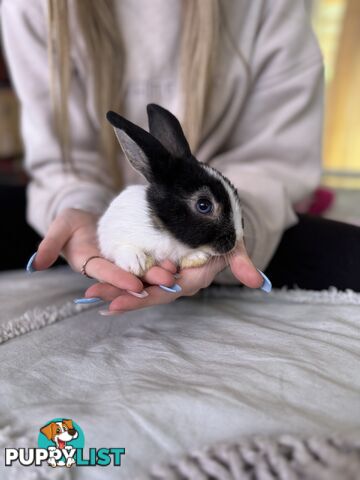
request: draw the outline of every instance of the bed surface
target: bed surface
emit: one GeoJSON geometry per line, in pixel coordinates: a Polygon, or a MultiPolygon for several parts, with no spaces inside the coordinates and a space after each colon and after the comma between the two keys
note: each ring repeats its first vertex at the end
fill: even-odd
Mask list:
{"type": "Polygon", "coordinates": [[[350,292],[273,291],[269,296],[261,292],[221,287],[211,288],[192,298],[181,299],[172,304],[113,317],[102,317],[96,312],[100,307],[80,307],[72,304],[72,299],[81,296],[89,281],[65,268],[28,275],[21,272],[0,275],[1,306],[0,333],[0,426],[13,443],[26,447],[35,445],[39,428],[55,417],[71,418],[83,428],[87,447],[119,446],[127,449],[121,468],[78,468],[60,472],[46,467],[33,469],[34,478],[108,479],[133,479],[146,474],[152,464],[169,461],[191,450],[256,435],[296,434],[305,435],[341,434],[354,439],[360,437],[360,295],[350,292]]]}

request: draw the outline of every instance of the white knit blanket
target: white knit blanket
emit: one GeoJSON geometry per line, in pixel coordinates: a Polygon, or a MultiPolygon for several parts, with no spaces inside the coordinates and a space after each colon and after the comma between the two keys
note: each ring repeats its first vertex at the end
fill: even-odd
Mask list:
{"type": "Polygon", "coordinates": [[[270,294],[233,288],[212,288],[193,298],[182,299],[172,304],[115,317],[98,316],[97,307],[78,307],[71,300],[81,295],[90,281],[63,268],[31,276],[18,272],[0,275],[1,314],[0,321],[0,456],[6,446],[34,446],[39,428],[54,417],[72,418],[84,429],[87,447],[119,446],[127,448],[123,464],[120,468],[76,468],[71,470],[29,467],[0,468],[0,478],[28,480],[53,479],[151,479],[155,480],[251,479],[256,480],[287,479],[355,480],[359,478],[360,400],[360,295],[350,291],[338,293],[334,288],[324,292],[275,291],[270,294]]]}

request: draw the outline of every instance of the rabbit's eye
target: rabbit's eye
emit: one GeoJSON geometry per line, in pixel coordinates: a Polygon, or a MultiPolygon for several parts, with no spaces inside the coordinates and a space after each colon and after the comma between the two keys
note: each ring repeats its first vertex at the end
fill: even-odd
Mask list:
{"type": "Polygon", "coordinates": [[[205,198],[201,198],[197,201],[196,206],[196,207],[199,213],[206,214],[208,214],[212,212],[213,210],[213,206],[212,202],[205,198]]]}

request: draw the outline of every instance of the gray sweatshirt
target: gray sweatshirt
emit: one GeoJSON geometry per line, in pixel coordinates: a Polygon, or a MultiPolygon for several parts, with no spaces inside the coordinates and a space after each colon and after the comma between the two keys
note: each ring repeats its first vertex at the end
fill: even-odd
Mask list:
{"type": "MultiPolygon", "coordinates": [[[[263,270],[270,260],[285,229],[297,223],[293,205],[311,193],[318,185],[321,173],[321,149],[323,102],[323,61],[317,42],[312,31],[304,0],[222,0],[231,37],[224,36],[214,78],[214,88],[209,110],[204,125],[204,134],[196,155],[199,160],[210,164],[223,172],[237,188],[241,199],[245,221],[245,242],[250,255],[257,267],[263,270]]],[[[3,0],[1,8],[3,39],[12,78],[22,105],[22,131],[25,148],[25,165],[31,179],[28,189],[28,221],[39,232],[44,235],[51,221],[63,208],[72,207],[102,213],[114,195],[109,186],[111,182],[98,149],[97,134],[99,126],[94,107],[94,98],[86,65],[85,53],[73,18],[70,25],[73,40],[70,115],[74,161],[78,170],[90,172],[97,181],[91,182],[63,172],[59,146],[54,133],[49,88],[46,13],[46,0],[3,0]]],[[[181,0],[117,0],[119,23],[126,45],[128,62],[125,86],[125,116],[146,129],[146,104],[155,102],[169,109],[182,120],[178,61],[181,0]]],[[[126,185],[143,182],[141,178],[119,154],[119,165],[126,185]]]]}

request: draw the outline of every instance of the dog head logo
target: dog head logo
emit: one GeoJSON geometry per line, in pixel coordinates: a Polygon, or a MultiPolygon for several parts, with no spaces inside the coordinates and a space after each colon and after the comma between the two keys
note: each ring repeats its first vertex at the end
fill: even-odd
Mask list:
{"type": "Polygon", "coordinates": [[[70,467],[76,463],[76,448],[83,448],[84,444],[84,436],[81,428],[70,419],[65,419],[57,418],[40,428],[39,441],[39,447],[46,448],[49,452],[48,464],[53,467],[62,466],[70,467]]]}
{"type": "Polygon", "coordinates": [[[72,420],[63,419],[62,421],[51,422],[40,429],[40,432],[44,434],[48,440],[51,440],[55,444],[57,448],[62,449],[66,447],[68,442],[72,441],[78,437],[78,431],[74,428],[72,420]]]}

